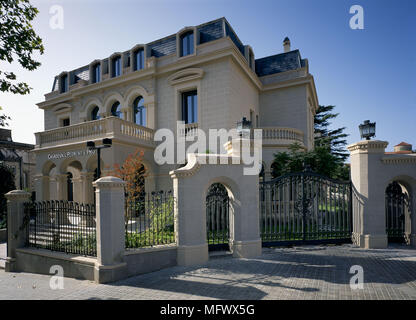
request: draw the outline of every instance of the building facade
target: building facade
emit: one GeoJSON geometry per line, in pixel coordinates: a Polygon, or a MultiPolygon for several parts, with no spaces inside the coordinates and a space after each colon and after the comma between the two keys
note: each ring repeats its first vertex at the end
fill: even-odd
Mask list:
{"type": "MultiPolygon", "coordinates": [[[[313,76],[309,72],[308,59],[302,59],[299,50],[291,50],[289,38],[284,39],[282,53],[262,58],[256,60],[253,48],[242,43],[226,19],[222,18],[196,26],[183,28],[174,34],[147,44],[139,44],[124,52],[115,52],[111,56],[91,63],[75,70],[62,72],[54,78],[52,90],[38,106],[44,113],[45,130],[36,134],[36,195],[38,200],[58,199],[85,202],[93,202],[92,184],[97,165],[97,154],[87,149],[86,142],[93,141],[99,145],[103,138],[112,138],[112,147],[102,151],[101,164],[104,173],[111,171],[115,164],[122,164],[127,156],[139,148],[144,151],[144,164],[146,172],[146,191],[173,188],[169,172],[183,164],[167,165],[157,165],[154,159],[154,151],[157,145],[154,136],[157,129],[165,128],[176,132],[177,121],[184,121],[187,134],[199,129],[232,129],[244,117],[250,120],[253,128],[263,128],[262,162],[266,177],[270,177],[270,168],[274,153],[287,149],[290,144],[297,142],[307,150],[313,149],[314,140],[313,119],[318,102],[313,76]]],[[[226,150],[208,150],[222,153],[226,150]]]]}
{"type": "Polygon", "coordinates": [[[0,130],[0,163],[1,163],[10,168],[14,175],[16,189],[29,191],[30,192],[34,191],[34,180],[33,178],[35,170],[35,154],[31,151],[34,149],[34,145],[30,144],[15,142],[12,139],[12,135],[11,130],[2,128],[0,130]]]}

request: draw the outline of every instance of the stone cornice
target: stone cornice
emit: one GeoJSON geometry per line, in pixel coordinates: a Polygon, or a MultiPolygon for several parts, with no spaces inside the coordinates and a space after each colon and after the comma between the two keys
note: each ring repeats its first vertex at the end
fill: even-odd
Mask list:
{"type": "Polygon", "coordinates": [[[203,164],[210,165],[227,165],[240,164],[242,163],[240,157],[233,156],[221,154],[188,154],[188,161],[187,165],[178,169],[169,172],[172,179],[177,178],[183,178],[192,176],[200,169],[203,164]]]}
{"type": "Polygon", "coordinates": [[[416,164],[416,155],[390,155],[388,156],[382,157],[381,160],[383,163],[384,164],[416,164]]]}
{"type": "Polygon", "coordinates": [[[387,141],[375,140],[365,140],[349,145],[348,144],[347,148],[351,153],[356,152],[379,152],[384,153],[385,148],[387,147],[388,143],[387,141]]]}

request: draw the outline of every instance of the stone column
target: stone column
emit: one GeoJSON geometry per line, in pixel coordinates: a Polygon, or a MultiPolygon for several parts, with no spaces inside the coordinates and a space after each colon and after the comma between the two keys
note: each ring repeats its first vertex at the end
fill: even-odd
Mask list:
{"type": "Polygon", "coordinates": [[[49,176],[45,176],[41,174],[34,176],[35,189],[36,195],[36,201],[38,201],[49,200],[50,198],[49,190],[50,182],[49,176]]]}
{"type": "Polygon", "coordinates": [[[52,199],[55,200],[67,200],[67,175],[65,174],[58,174],[53,178],[55,178],[57,189],[57,199],[52,199]]]}
{"type": "Polygon", "coordinates": [[[72,178],[73,188],[73,201],[75,202],[82,203],[84,202],[83,187],[82,181],[81,177],[74,177],[72,178]]]}
{"type": "Polygon", "coordinates": [[[389,142],[376,140],[366,140],[350,145],[347,147],[351,154],[351,174],[353,199],[353,242],[363,248],[383,248],[387,247],[387,239],[385,221],[385,185],[382,174],[381,159],[389,142]]]}
{"type": "Polygon", "coordinates": [[[147,119],[146,120],[146,127],[153,129],[155,129],[156,121],[156,114],[155,103],[153,102],[147,102],[149,103],[145,103],[147,119]]]}
{"type": "Polygon", "coordinates": [[[82,199],[82,203],[90,204],[94,203],[94,196],[92,182],[93,184],[94,173],[92,172],[81,172],[80,176],[81,178],[82,199]]]}
{"type": "Polygon", "coordinates": [[[96,189],[96,221],[97,243],[97,261],[95,267],[94,278],[97,283],[102,283],[115,281],[126,277],[127,273],[127,265],[124,261],[125,241],[124,216],[124,188],[125,182],[119,178],[108,176],[96,180],[93,184],[96,189]]]}
{"type": "Polygon", "coordinates": [[[5,265],[5,270],[8,272],[16,271],[16,249],[19,248],[24,247],[26,243],[26,239],[27,235],[25,231],[24,223],[29,223],[29,221],[25,221],[24,203],[30,201],[30,193],[20,190],[9,191],[5,196],[7,200],[8,237],[7,250],[7,257],[5,265]]]}

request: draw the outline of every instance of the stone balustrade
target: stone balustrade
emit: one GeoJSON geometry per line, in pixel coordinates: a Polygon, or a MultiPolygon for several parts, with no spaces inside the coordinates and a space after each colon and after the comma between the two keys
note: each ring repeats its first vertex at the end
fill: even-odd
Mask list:
{"type": "Polygon", "coordinates": [[[123,120],[116,117],[110,117],[101,119],[58,128],[36,133],[36,147],[41,148],[46,146],[50,146],[63,144],[80,142],[97,138],[106,138],[133,139],[148,145],[153,145],[154,130],[149,128],[138,125],[134,123],[123,120]]]}
{"type": "Polygon", "coordinates": [[[292,128],[276,127],[264,127],[262,128],[258,128],[263,130],[263,137],[262,135],[263,140],[291,140],[301,142],[303,142],[303,132],[297,129],[292,128]]]}

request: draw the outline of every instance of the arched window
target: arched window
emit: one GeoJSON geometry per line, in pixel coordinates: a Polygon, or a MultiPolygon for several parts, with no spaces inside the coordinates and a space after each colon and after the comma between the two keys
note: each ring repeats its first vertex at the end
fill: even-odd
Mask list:
{"type": "Polygon", "coordinates": [[[181,47],[181,56],[184,56],[189,55],[194,53],[194,36],[193,31],[190,31],[185,33],[180,37],[181,47]]]}
{"type": "Polygon", "coordinates": [[[144,105],[144,100],[142,97],[138,97],[134,100],[133,107],[133,112],[134,122],[139,125],[144,126],[146,126],[146,109],[144,105]]]}
{"type": "Polygon", "coordinates": [[[114,103],[111,109],[111,113],[113,117],[114,116],[121,118],[119,119],[123,119],[123,112],[121,110],[121,105],[118,101],[114,103]]]}
{"type": "Polygon", "coordinates": [[[97,106],[95,106],[91,112],[91,120],[98,120],[100,119],[99,112],[99,107],[97,106]]]}

